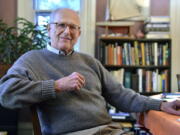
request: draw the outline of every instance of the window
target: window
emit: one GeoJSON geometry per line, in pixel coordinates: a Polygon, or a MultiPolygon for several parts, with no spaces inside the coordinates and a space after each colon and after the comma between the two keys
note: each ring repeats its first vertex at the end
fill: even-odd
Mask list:
{"type": "MultiPolygon", "coordinates": [[[[51,11],[58,8],[69,8],[74,10],[78,12],[80,12],[80,1],[82,0],[34,0],[34,4],[33,2],[35,13],[35,20],[36,24],[39,24],[37,25],[41,26],[45,25],[49,22],[50,16],[51,11]]],[[[75,47],[75,50],[79,51],[79,41],[75,47]]],[[[38,27],[40,28],[42,27],[40,27],[38,27]]]]}
{"type": "Polygon", "coordinates": [[[80,11],[80,0],[34,0],[34,5],[36,16],[36,23],[38,23],[40,25],[45,24],[49,21],[49,17],[52,10],[59,8],[69,8],[74,10],[78,12],[80,11]]]}

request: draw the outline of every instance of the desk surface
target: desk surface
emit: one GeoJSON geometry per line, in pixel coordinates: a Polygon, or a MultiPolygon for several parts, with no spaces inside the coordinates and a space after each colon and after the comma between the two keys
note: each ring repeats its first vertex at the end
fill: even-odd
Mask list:
{"type": "Polygon", "coordinates": [[[153,135],[180,135],[180,121],[177,120],[180,119],[180,116],[172,115],[164,112],[156,111],[149,111],[149,112],[144,114],[143,123],[146,128],[148,128],[153,135]]]}

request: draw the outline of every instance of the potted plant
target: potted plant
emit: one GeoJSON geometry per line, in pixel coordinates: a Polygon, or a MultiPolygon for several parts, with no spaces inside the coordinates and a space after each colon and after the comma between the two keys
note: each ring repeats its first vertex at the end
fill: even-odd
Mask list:
{"type": "Polygon", "coordinates": [[[44,27],[40,29],[38,29],[37,25],[36,25],[29,21],[23,18],[18,18],[15,20],[16,26],[11,27],[6,24],[1,20],[0,21],[0,77],[2,76],[11,65],[12,64],[23,54],[28,51],[34,49],[40,49],[45,47],[47,42],[46,28],[44,27]]]}

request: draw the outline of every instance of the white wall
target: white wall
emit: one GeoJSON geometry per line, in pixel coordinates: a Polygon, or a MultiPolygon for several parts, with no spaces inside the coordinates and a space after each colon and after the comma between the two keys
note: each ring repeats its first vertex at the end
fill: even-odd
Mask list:
{"type": "Polygon", "coordinates": [[[33,0],[17,0],[17,16],[20,17],[26,18],[28,20],[34,22],[34,17],[33,4],[33,0]]]}
{"type": "Polygon", "coordinates": [[[96,15],[96,0],[81,0],[81,13],[80,11],[81,23],[82,31],[80,39],[80,51],[88,54],[92,56],[96,55],[95,54],[95,50],[94,52],[95,46],[95,27],[96,19],[95,21],[96,15]]]}
{"type": "Polygon", "coordinates": [[[172,58],[171,63],[172,61],[172,66],[171,83],[172,84],[171,88],[173,91],[177,91],[177,83],[176,74],[180,74],[180,36],[179,38],[180,34],[180,0],[170,0],[170,8],[171,24],[171,28],[172,44],[172,58]]]}

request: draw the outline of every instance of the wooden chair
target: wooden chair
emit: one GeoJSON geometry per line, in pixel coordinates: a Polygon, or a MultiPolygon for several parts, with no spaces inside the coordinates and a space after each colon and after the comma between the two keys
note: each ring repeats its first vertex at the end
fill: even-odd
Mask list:
{"type": "Polygon", "coordinates": [[[34,135],[42,135],[40,124],[37,112],[36,106],[31,106],[30,108],[32,115],[32,121],[33,125],[34,135]]]}

